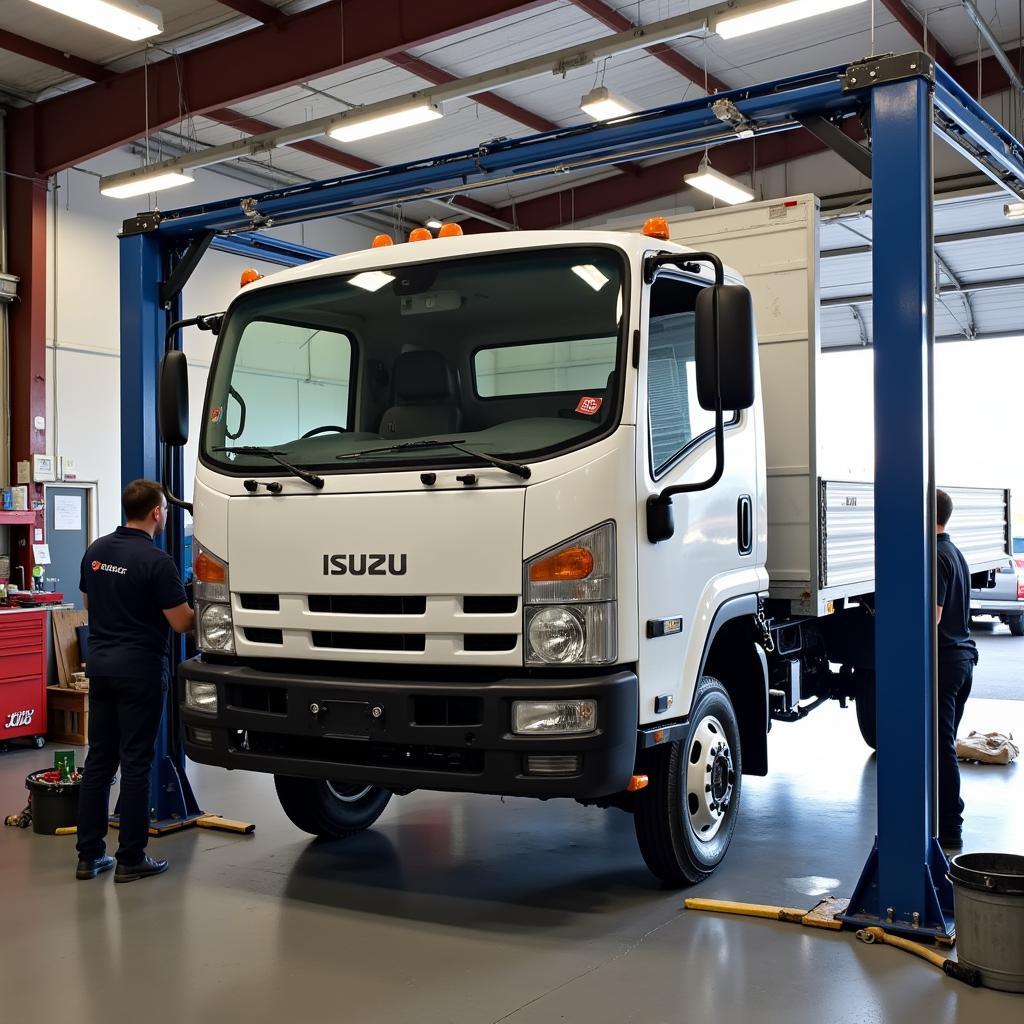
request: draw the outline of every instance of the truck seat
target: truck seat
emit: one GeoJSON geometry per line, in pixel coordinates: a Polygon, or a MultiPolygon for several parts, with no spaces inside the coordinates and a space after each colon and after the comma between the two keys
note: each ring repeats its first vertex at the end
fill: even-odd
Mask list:
{"type": "Polygon", "coordinates": [[[440,352],[429,350],[403,352],[396,358],[392,372],[394,403],[382,416],[379,432],[382,438],[403,438],[452,433],[461,429],[462,413],[458,403],[458,388],[456,374],[440,352]]]}

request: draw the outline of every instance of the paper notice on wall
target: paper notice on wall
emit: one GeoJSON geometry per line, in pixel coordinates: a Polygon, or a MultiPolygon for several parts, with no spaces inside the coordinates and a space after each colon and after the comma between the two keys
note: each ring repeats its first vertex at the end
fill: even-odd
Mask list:
{"type": "Polygon", "coordinates": [[[78,531],[82,530],[82,504],[83,500],[81,495],[54,495],[54,530],[78,531]]]}
{"type": "Polygon", "coordinates": [[[36,565],[43,566],[51,564],[51,559],[48,544],[32,544],[34,562],[36,565]]]}

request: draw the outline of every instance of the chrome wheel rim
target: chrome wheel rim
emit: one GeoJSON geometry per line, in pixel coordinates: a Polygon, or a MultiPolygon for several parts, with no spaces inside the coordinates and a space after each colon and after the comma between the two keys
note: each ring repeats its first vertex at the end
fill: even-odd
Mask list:
{"type": "Polygon", "coordinates": [[[719,832],[733,798],[735,779],[733,760],[730,746],[724,730],[718,719],[709,715],[701,720],[690,739],[687,754],[685,799],[688,825],[693,836],[701,843],[711,842],[719,832]]]}
{"type": "Polygon", "coordinates": [[[341,802],[348,803],[355,803],[371,792],[372,786],[326,780],[327,788],[334,798],[341,802]]]}

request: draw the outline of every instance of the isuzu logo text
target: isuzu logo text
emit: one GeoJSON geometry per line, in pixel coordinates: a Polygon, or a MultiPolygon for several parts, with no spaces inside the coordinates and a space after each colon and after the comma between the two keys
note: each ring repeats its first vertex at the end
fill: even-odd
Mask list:
{"type": "Polygon", "coordinates": [[[338,576],[348,575],[359,576],[365,575],[384,576],[388,575],[399,576],[405,575],[407,571],[407,554],[373,553],[369,554],[323,554],[323,575],[338,576]]]}

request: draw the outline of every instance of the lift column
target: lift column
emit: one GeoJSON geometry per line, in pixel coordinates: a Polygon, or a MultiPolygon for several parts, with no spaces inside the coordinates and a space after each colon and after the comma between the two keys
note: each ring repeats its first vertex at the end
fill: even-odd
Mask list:
{"type": "Polygon", "coordinates": [[[878,61],[871,90],[873,257],[877,742],[877,841],[849,907],[851,923],[872,919],[889,930],[939,940],[952,934],[952,892],[945,875],[947,862],[935,838],[935,718],[934,675],[935,598],[934,581],[935,539],[932,408],[933,310],[933,84],[931,65],[915,59],[920,54],[878,61]]]}

